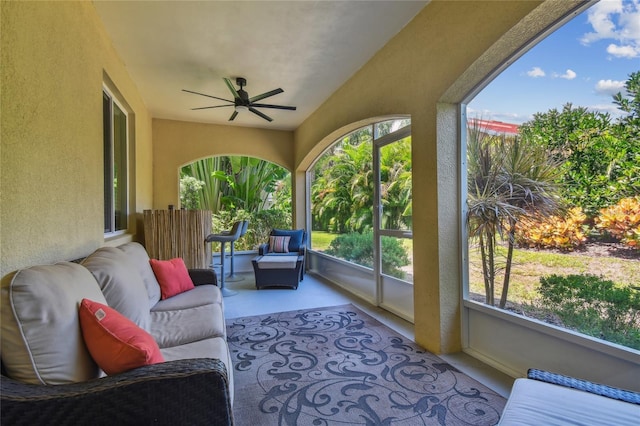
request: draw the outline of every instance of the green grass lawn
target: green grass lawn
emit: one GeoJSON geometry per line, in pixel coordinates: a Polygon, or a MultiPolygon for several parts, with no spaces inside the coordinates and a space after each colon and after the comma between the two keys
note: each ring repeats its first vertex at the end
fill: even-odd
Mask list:
{"type": "Polygon", "coordinates": [[[311,246],[313,250],[320,251],[324,251],[328,248],[330,244],[338,235],[323,231],[311,231],[311,246]]]}

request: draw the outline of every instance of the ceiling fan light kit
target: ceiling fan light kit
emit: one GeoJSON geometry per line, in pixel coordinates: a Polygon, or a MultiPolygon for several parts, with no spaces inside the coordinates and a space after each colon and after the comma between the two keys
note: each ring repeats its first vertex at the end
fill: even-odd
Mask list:
{"type": "Polygon", "coordinates": [[[297,107],[257,103],[259,101],[283,92],[283,89],[279,88],[250,98],[249,95],[244,89],[247,83],[245,78],[237,77],[235,82],[240,88],[236,89],[229,78],[224,78],[223,80],[233,95],[234,99],[233,101],[226,99],[189,90],[183,89],[184,92],[190,93],[223,101],[229,103],[226,105],[217,105],[205,107],[192,108],[192,110],[210,109],[230,106],[234,106],[234,111],[228,121],[233,121],[240,112],[249,111],[270,122],[274,120],[273,119],[255,108],[266,108],[286,110],[296,110],[297,107]]]}

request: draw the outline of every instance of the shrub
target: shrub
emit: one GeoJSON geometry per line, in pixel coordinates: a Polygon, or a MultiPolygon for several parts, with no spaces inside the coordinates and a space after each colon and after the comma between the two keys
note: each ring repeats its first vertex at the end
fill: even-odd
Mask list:
{"type": "MultiPolygon", "coordinates": [[[[333,240],[325,253],[364,266],[373,267],[373,234],[370,230],[363,233],[352,232],[340,235],[333,240]]],[[[400,268],[409,264],[409,258],[403,246],[397,239],[382,236],[382,270],[389,275],[399,278],[404,278],[404,273],[400,268]]]]}
{"type": "Polygon", "coordinates": [[[540,291],[544,306],[559,316],[565,325],[582,333],[637,349],[640,349],[640,290],[629,286],[622,286],[616,285],[611,281],[590,274],[565,276],[553,275],[540,278],[540,291]]]}
{"type": "Polygon", "coordinates": [[[625,198],[621,200],[615,205],[600,210],[600,214],[595,221],[595,226],[599,229],[603,230],[630,247],[640,249],[640,197],[634,198],[625,198]]]}
{"type": "Polygon", "coordinates": [[[518,223],[516,230],[516,241],[518,245],[533,248],[554,248],[569,251],[571,251],[585,243],[586,239],[584,222],[587,218],[580,207],[569,209],[565,217],[553,216],[540,220],[525,219],[518,223]]]}
{"type": "Polygon", "coordinates": [[[191,176],[185,176],[180,179],[179,187],[180,185],[180,204],[182,208],[189,209],[200,209],[200,191],[205,185],[205,183],[191,176]]]}

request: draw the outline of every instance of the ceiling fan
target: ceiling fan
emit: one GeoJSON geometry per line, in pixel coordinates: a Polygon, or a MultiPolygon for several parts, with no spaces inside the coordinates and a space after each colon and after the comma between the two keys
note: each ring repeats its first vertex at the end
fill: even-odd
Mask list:
{"type": "Polygon", "coordinates": [[[259,101],[283,92],[283,89],[279,88],[250,98],[248,94],[243,88],[247,84],[245,78],[237,77],[236,84],[241,88],[238,90],[234,87],[230,79],[226,78],[223,79],[234,97],[233,101],[226,99],[197,92],[189,90],[181,89],[185,92],[229,102],[229,105],[222,105],[194,108],[192,110],[208,109],[234,106],[235,109],[228,121],[233,121],[237,116],[239,111],[249,111],[270,122],[274,120],[273,119],[255,108],[267,108],[287,110],[296,110],[296,107],[257,103],[259,101]]]}

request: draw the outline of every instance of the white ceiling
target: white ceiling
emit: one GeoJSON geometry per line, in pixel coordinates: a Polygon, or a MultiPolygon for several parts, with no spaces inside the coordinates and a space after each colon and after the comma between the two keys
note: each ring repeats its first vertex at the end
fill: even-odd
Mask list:
{"type": "Polygon", "coordinates": [[[94,1],[94,5],[107,30],[115,47],[128,69],[153,117],[179,120],[292,130],[296,128],[337,89],[360,68],[422,9],[427,1],[353,1],[94,1]],[[275,120],[270,123],[250,112],[241,112],[232,123],[227,121],[234,109],[230,107],[192,111],[191,108],[226,104],[222,101],[182,92],[186,89],[230,100],[234,98],[222,80],[224,76],[233,80],[241,76],[247,79],[246,91],[253,96],[281,87],[285,92],[259,101],[263,103],[297,106],[297,111],[260,109],[275,120]]]}

